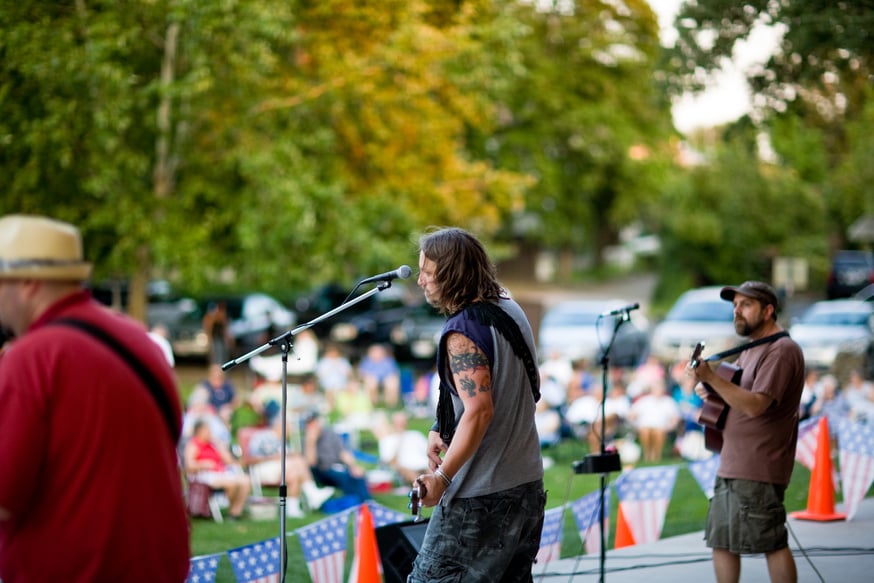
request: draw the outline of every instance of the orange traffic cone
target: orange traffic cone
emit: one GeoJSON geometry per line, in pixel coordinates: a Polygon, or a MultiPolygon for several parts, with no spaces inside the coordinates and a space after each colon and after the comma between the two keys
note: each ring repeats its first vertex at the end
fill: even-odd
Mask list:
{"type": "Polygon", "coordinates": [[[362,504],[360,511],[355,556],[349,579],[350,583],[382,583],[379,554],[373,521],[368,504],[362,504]]]}
{"type": "Polygon", "coordinates": [[[836,513],[834,499],[835,486],[833,480],[833,470],[830,449],[830,441],[827,417],[822,417],[819,422],[814,468],[811,474],[809,489],[807,510],[789,513],[791,517],[802,520],[829,521],[846,520],[846,514],[836,513]]]}
{"type": "Polygon", "coordinates": [[[624,516],[621,503],[620,502],[618,509],[616,533],[614,543],[614,547],[616,549],[628,546],[634,546],[636,542],[629,526],[624,516]]]}

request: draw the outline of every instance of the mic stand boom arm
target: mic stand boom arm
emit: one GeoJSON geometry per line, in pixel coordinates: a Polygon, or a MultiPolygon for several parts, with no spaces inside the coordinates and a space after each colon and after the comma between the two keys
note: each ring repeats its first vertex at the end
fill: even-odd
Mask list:
{"type": "Polygon", "coordinates": [[[275,346],[280,346],[291,337],[296,335],[335,315],[391,286],[391,282],[382,282],[380,285],[356,297],[351,299],[306,323],[284,333],[268,341],[264,344],[241,356],[226,362],[222,365],[222,369],[226,371],[275,346]]]}
{"type": "Polygon", "coordinates": [[[222,364],[222,370],[227,370],[244,362],[274,346],[280,349],[282,357],[281,384],[282,388],[281,405],[282,418],[279,499],[280,531],[280,562],[279,573],[281,582],[285,581],[287,568],[286,509],[287,488],[286,479],[287,401],[287,370],[288,354],[292,347],[290,339],[301,332],[330,317],[392,286],[390,281],[384,281],[374,288],[354,298],[349,299],[339,306],[308,322],[284,333],[268,341],[264,344],[246,354],[222,364]]]}

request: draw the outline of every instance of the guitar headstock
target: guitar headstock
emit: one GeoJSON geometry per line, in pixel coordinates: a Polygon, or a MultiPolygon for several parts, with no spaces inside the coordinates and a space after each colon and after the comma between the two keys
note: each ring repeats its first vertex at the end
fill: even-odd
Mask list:
{"type": "Polygon", "coordinates": [[[695,369],[700,363],[701,352],[702,353],[705,346],[705,342],[701,341],[696,344],[694,349],[690,358],[690,366],[695,369]]]}
{"type": "Polygon", "coordinates": [[[415,485],[409,493],[410,502],[408,506],[410,509],[415,522],[422,520],[421,511],[421,498],[426,495],[425,485],[417,480],[415,485]]]}

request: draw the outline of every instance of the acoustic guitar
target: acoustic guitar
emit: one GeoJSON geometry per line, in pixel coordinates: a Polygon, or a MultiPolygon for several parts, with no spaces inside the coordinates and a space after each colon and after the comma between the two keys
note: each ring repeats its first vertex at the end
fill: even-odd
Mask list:
{"type": "MultiPolygon", "coordinates": [[[[728,413],[729,407],[713,388],[706,383],[702,383],[708,393],[704,400],[698,418],[698,423],[704,427],[705,447],[710,451],[716,453],[721,451],[723,442],[722,433],[728,413]]],[[[739,383],[743,372],[741,368],[729,363],[721,362],[715,371],[720,378],[735,384],[739,383]]],[[[704,342],[698,342],[690,358],[690,366],[694,369],[702,362],[700,358],[705,345],[704,342]]]]}

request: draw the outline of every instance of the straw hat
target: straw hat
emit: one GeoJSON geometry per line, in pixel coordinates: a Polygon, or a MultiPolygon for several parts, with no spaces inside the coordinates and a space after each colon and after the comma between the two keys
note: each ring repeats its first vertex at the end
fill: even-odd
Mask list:
{"type": "Polygon", "coordinates": [[[72,225],[45,217],[24,215],[8,215],[0,219],[0,279],[24,278],[37,279],[83,281],[89,277],[91,272],[91,264],[84,261],[81,236],[77,228],[72,225]]]}

